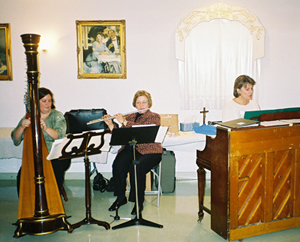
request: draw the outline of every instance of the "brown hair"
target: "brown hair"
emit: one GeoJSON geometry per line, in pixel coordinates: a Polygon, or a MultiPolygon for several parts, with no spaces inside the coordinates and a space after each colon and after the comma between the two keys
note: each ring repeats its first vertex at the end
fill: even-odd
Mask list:
{"type": "Polygon", "coordinates": [[[43,98],[44,97],[49,94],[50,95],[52,100],[51,109],[55,109],[54,100],[52,92],[48,89],[43,87],[42,87],[38,89],[39,99],[39,100],[43,98]]]}
{"type": "Polygon", "coordinates": [[[234,85],[234,89],[233,92],[234,97],[239,97],[239,95],[237,91],[237,89],[241,89],[244,85],[248,83],[252,85],[253,86],[257,83],[250,77],[246,75],[240,75],[240,76],[236,78],[234,85]]]}
{"type": "Polygon", "coordinates": [[[132,103],[135,108],[136,106],[136,101],[138,97],[143,96],[147,97],[148,101],[148,105],[150,109],[152,106],[152,101],[151,94],[144,90],[139,90],[139,92],[138,90],[134,96],[133,101],[132,103]]]}

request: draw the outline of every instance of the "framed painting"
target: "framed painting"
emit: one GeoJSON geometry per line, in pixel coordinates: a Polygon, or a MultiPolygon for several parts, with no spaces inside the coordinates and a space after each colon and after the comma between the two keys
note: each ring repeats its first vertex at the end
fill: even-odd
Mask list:
{"type": "Polygon", "coordinates": [[[2,24],[0,22],[0,80],[13,80],[12,73],[12,68],[11,49],[11,41],[10,24],[6,23],[2,24]]]}
{"type": "Polygon", "coordinates": [[[96,79],[100,78],[105,79],[126,79],[126,51],[125,28],[125,20],[120,20],[116,21],[76,21],[77,37],[77,50],[78,72],[78,79],[87,79],[89,78],[96,79]]]}

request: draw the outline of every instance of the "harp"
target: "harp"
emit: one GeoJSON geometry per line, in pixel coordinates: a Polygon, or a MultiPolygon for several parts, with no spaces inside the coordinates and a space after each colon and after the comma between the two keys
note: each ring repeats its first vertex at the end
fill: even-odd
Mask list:
{"type": "Polygon", "coordinates": [[[26,128],[24,135],[22,165],[20,185],[19,200],[18,219],[16,223],[17,228],[13,237],[18,238],[27,234],[32,235],[41,235],[53,233],[59,230],[67,230],[70,234],[73,230],[72,226],[67,221],[67,216],[66,216],[52,167],[51,161],[46,159],[48,152],[40,125],[40,114],[38,92],[38,82],[39,76],[37,55],[39,54],[37,50],[40,38],[40,35],[32,34],[23,34],[21,37],[24,44],[27,63],[28,91],[30,98],[30,113],[25,114],[31,118],[31,127],[26,128]]]}

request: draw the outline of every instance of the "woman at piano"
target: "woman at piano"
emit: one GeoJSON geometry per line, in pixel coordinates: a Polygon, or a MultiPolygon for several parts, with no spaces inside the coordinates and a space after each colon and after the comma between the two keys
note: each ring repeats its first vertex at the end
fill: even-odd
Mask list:
{"type": "Polygon", "coordinates": [[[252,78],[246,75],[241,75],[235,79],[234,88],[233,92],[234,98],[226,103],[226,104],[223,109],[222,114],[222,122],[230,121],[235,119],[244,118],[244,115],[245,111],[261,110],[257,102],[253,100],[252,101],[253,96],[253,92],[254,86],[256,83],[252,78]]]}
{"type": "MultiPolygon", "coordinates": [[[[129,171],[130,177],[130,186],[129,201],[136,203],[135,188],[135,179],[133,161],[133,147],[128,144],[120,148],[116,157],[113,163],[112,169],[114,181],[114,195],[118,197],[108,210],[113,211],[127,203],[127,199],[125,195],[126,191],[126,178],[129,171]]],[[[143,205],[145,193],[146,181],[146,174],[154,167],[160,163],[162,155],[162,147],[160,143],[149,143],[145,144],[136,144],[135,157],[140,163],[136,165],[136,170],[138,186],[138,196],[139,214],[143,209],[143,205]]],[[[151,95],[146,91],[142,90],[135,93],[132,105],[138,110],[135,113],[127,115],[125,119],[121,113],[115,114],[114,117],[116,119],[122,124],[122,128],[128,128],[137,125],[147,125],[151,124],[160,125],[160,115],[149,110],[152,105],[152,100],[151,95]]],[[[117,125],[112,122],[112,119],[105,121],[110,129],[118,128],[117,125]]],[[[137,215],[137,208],[135,204],[132,210],[131,215],[137,215]]],[[[105,118],[110,117],[108,114],[102,117],[105,118]]]]}

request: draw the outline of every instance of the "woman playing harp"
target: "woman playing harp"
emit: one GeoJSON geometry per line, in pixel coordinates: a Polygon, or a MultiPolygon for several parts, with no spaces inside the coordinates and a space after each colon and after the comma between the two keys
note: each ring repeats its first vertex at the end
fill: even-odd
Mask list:
{"type": "MultiPolygon", "coordinates": [[[[48,151],[50,152],[54,140],[63,138],[66,134],[66,121],[62,113],[55,109],[54,101],[52,92],[46,88],[39,88],[38,91],[39,95],[40,113],[40,124],[48,151]]],[[[59,191],[63,184],[64,179],[65,171],[69,168],[71,160],[70,159],[58,160],[56,159],[51,161],[57,184],[59,191]]],[[[19,122],[16,128],[12,131],[11,135],[14,145],[18,146],[24,138],[24,132],[31,124],[30,118],[26,118],[25,115],[19,122]]],[[[17,190],[19,195],[21,168],[20,169],[17,178],[17,190]]]]}

